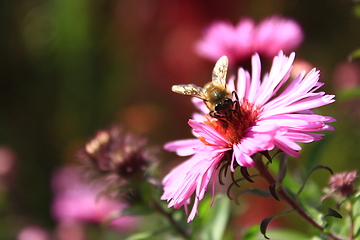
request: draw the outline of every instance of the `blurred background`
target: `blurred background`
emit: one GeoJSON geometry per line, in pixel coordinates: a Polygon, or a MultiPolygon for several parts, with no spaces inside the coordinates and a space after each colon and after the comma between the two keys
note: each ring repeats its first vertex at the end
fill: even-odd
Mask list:
{"type": "MultiPolygon", "coordinates": [[[[0,67],[0,239],[13,239],[21,228],[29,224],[35,224],[50,229],[56,225],[50,211],[52,199],[50,182],[53,172],[59,167],[76,161],[75,156],[78,149],[100,129],[106,128],[113,123],[119,124],[129,131],[147,136],[151,145],[161,145],[168,141],[192,136],[187,121],[194,110],[189,99],[171,92],[171,85],[185,83],[194,83],[201,86],[210,80],[213,63],[197,55],[194,50],[194,44],[201,38],[204,28],[215,20],[228,20],[235,24],[243,17],[250,17],[258,21],[274,14],[295,19],[303,29],[306,38],[296,52],[298,57],[321,70],[321,81],[326,83],[323,90],[330,94],[337,94],[336,103],[319,109],[318,113],[335,117],[339,121],[332,124],[338,129],[334,132],[327,132],[324,140],[304,147],[302,158],[295,161],[304,165],[325,164],[337,171],[358,169],[360,165],[360,114],[358,89],[360,82],[360,67],[355,58],[351,63],[348,58],[360,45],[360,19],[357,15],[355,3],[349,0],[303,1],[231,0],[218,1],[212,0],[193,1],[189,0],[119,0],[18,0],[0,2],[0,46],[1,50],[0,67]]],[[[171,161],[175,155],[162,153],[163,162],[171,161]]],[[[326,184],[327,178],[318,178],[320,184],[326,184]]]]}

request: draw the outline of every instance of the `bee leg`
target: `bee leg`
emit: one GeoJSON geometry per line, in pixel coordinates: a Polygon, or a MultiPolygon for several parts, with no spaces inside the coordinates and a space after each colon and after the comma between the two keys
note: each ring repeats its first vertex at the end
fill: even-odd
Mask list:
{"type": "Polygon", "coordinates": [[[210,116],[216,118],[216,114],[217,115],[215,111],[210,111],[209,114],[210,116]]]}
{"type": "MultiPolygon", "coordinates": [[[[226,128],[228,127],[228,120],[226,116],[223,116],[219,114],[214,111],[211,111],[209,114],[210,116],[219,120],[220,121],[224,124],[223,127],[226,128]]],[[[230,120],[229,122],[231,123],[230,120]]]]}
{"type": "Polygon", "coordinates": [[[214,111],[210,111],[209,114],[211,117],[219,119],[224,118],[225,118],[225,117],[219,114],[214,111]]]}
{"type": "Polygon", "coordinates": [[[232,95],[235,96],[236,100],[234,102],[234,108],[236,111],[239,110],[240,106],[239,99],[237,94],[235,90],[234,92],[233,90],[232,95]]]}
{"type": "Polygon", "coordinates": [[[234,95],[237,101],[239,100],[238,96],[236,92],[237,91],[232,91],[232,95],[234,95]]]}
{"type": "Polygon", "coordinates": [[[234,111],[239,111],[240,107],[240,104],[238,100],[237,100],[235,101],[234,102],[234,111]]]}

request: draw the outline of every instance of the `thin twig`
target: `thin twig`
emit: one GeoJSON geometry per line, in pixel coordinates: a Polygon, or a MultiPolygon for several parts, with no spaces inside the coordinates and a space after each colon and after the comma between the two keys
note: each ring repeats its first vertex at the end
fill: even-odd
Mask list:
{"type": "MultiPolygon", "coordinates": [[[[318,229],[329,237],[334,240],[346,240],[346,239],[340,236],[338,236],[328,231],[325,231],[325,228],[318,223],[293,200],[284,189],[281,184],[278,184],[279,186],[277,190],[279,196],[285,201],[295,210],[296,210],[299,215],[316,228],[318,229]]],[[[273,175],[269,171],[267,166],[263,163],[263,161],[261,157],[255,161],[255,167],[259,172],[262,177],[270,184],[274,184],[277,182],[273,175]]]]}

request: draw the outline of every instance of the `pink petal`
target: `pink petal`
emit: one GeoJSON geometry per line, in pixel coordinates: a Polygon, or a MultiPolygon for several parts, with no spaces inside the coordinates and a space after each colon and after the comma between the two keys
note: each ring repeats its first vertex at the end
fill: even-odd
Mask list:
{"type": "Polygon", "coordinates": [[[219,133],[214,129],[208,125],[203,122],[198,122],[193,120],[189,120],[188,123],[194,130],[194,132],[203,137],[204,137],[207,142],[211,144],[216,145],[226,146],[228,145],[228,141],[219,133]]]}
{"type": "Polygon", "coordinates": [[[246,154],[241,150],[241,145],[239,144],[237,144],[233,146],[234,153],[233,153],[237,161],[237,162],[240,166],[247,167],[253,167],[255,163],[251,157],[246,154]]]}
{"type": "Polygon", "coordinates": [[[195,153],[194,149],[199,146],[201,146],[204,144],[198,139],[187,139],[183,140],[180,140],[169,142],[164,145],[164,149],[168,151],[171,151],[176,152],[177,155],[182,156],[186,156],[191,155],[195,153]]]}

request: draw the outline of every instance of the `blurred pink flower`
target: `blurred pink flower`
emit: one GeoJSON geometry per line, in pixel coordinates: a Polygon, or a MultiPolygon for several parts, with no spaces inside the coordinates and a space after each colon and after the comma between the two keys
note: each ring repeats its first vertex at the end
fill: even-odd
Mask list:
{"type": "Polygon", "coordinates": [[[54,218],[59,222],[72,223],[98,223],[100,224],[112,219],[108,225],[116,228],[127,229],[134,227],[136,223],[136,218],[129,216],[123,216],[116,218],[127,205],[103,195],[98,194],[103,190],[103,186],[90,184],[83,178],[81,169],[76,167],[68,166],[60,169],[54,174],[52,181],[52,186],[54,193],[54,198],[52,206],[52,213],[54,218]]]}
{"type": "Polygon", "coordinates": [[[281,52],[274,58],[271,70],[260,81],[261,71],[261,63],[258,53],[252,57],[252,75],[242,68],[238,70],[237,87],[232,77],[227,86],[231,91],[236,91],[239,98],[239,108],[234,110],[229,118],[223,119],[212,118],[208,115],[209,111],[202,100],[194,98],[195,105],[202,113],[195,113],[188,123],[192,128],[195,139],[180,140],[168,143],[163,147],[169,151],[174,151],[180,156],[194,155],[189,159],[176,167],[163,179],[164,192],[161,199],[169,202],[168,207],[180,208],[184,205],[186,212],[191,197],[195,191],[195,201],[191,212],[188,217],[188,221],[192,220],[196,214],[199,201],[203,199],[208,183],[213,175],[212,185],[213,195],[216,178],[223,166],[229,166],[233,173],[237,166],[248,167],[254,166],[254,161],[251,156],[257,152],[271,150],[275,147],[292,156],[299,157],[300,146],[296,143],[308,143],[322,139],[323,134],[313,133],[318,131],[335,129],[325,123],[336,121],[331,117],[323,116],[314,114],[310,109],[322,106],[334,102],[334,95],[327,95],[323,92],[315,92],[324,84],[319,81],[319,71],[312,69],[307,75],[304,70],[291,82],[286,86],[295,56],[294,52],[288,57],[281,52]]]}
{"type": "Polygon", "coordinates": [[[33,226],[28,226],[22,229],[19,233],[17,237],[17,240],[49,240],[50,238],[50,234],[43,228],[38,226],[32,225],[33,226]]]}
{"type": "Polygon", "coordinates": [[[281,50],[285,51],[285,52],[293,50],[300,45],[304,38],[302,30],[298,23],[294,20],[277,16],[273,16],[263,20],[256,26],[254,20],[247,18],[241,19],[235,27],[231,23],[223,21],[217,21],[212,24],[206,29],[203,37],[196,45],[196,50],[199,55],[214,61],[218,60],[221,56],[226,55],[229,59],[230,63],[234,63],[249,58],[252,54],[257,53],[262,56],[272,58],[281,50]]]}
{"type": "Polygon", "coordinates": [[[88,239],[86,235],[86,228],[80,223],[78,224],[70,222],[61,222],[57,224],[55,232],[56,238],[56,240],[67,240],[71,239],[72,240],[86,240],[88,239]]]}
{"type": "Polygon", "coordinates": [[[333,73],[333,77],[335,88],[339,91],[350,90],[359,87],[360,83],[360,64],[357,62],[342,62],[336,66],[333,73]]]}
{"type": "Polygon", "coordinates": [[[0,190],[7,189],[9,188],[12,183],[13,180],[15,175],[16,157],[15,152],[14,154],[13,150],[6,146],[0,146],[0,190]]]}

